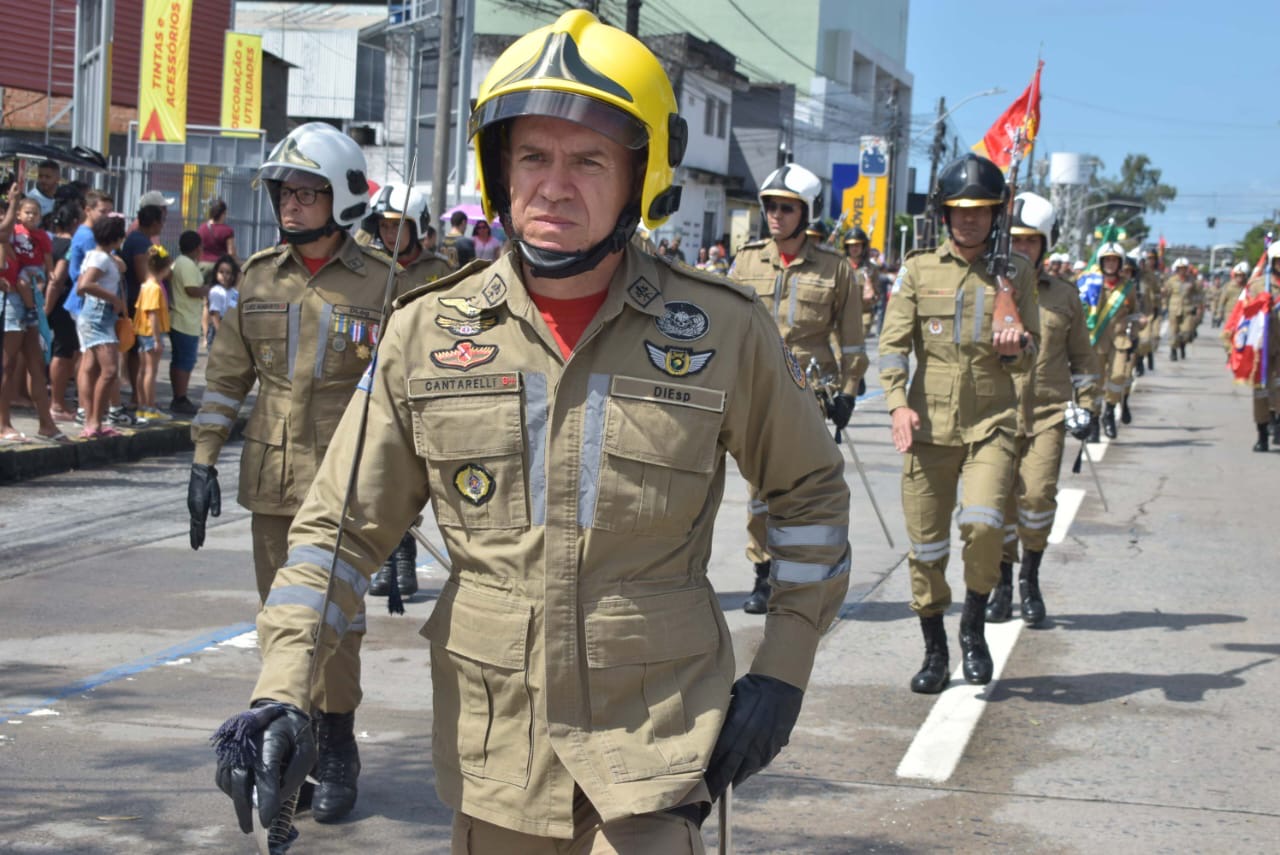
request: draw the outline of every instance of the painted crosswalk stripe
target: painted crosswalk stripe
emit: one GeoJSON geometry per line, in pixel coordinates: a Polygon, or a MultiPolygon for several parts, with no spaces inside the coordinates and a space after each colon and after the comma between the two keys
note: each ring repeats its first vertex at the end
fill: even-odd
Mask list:
{"type": "Polygon", "coordinates": [[[986,706],[984,696],[997,681],[1024,624],[1020,619],[998,624],[986,624],[985,635],[993,661],[993,682],[987,686],[975,686],[964,682],[962,666],[953,673],[949,687],[939,696],[923,726],[917,733],[896,771],[898,777],[926,780],[939,783],[948,780],[953,773],[986,706]]]}
{"type": "Polygon", "coordinates": [[[1052,545],[1062,543],[1081,505],[1086,494],[1084,489],[1069,488],[1063,489],[1059,488],[1056,499],[1058,506],[1053,525],[1047,541],[1052,545]]]}

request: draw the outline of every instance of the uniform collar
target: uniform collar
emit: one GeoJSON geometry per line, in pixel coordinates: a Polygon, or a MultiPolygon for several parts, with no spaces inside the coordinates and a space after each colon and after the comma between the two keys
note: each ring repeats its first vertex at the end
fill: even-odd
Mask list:
{"type": "MultiPolygon", "coordinates": [[[[660,262],[628,243],[623,252],[623,259],[610,281],[607,298],[601,310],[601,315],[613,315],[624,303],[644,314],[660,318],[665,311],[661,288],[660,262]]],[[[482,305],[492,309],[505,302],[514,314],[525,315],[532,299],[522,278],[522,273],[516,252],[507,252],[485,271],[484,285],[477,298],[482,305]]]]}
{"type": "MultiPolygon", "coordinates": [[[[815,243],[807,236],[787,269],[791,269],[814,260],[818,251],[815,243]]],[[[776,267],[781,268],[783,265],[780,252],[777,244],[774,240],[768,239],[760,256],[776,267]]]]}
{"type": "MultiPolygon", "coordinates": [[[[335,254],[339,261],[352,271],[359,274],[365,272],[365,264],[363,250],[354,240],[349,233],[343,232],[343,240],[335,254]]],[[[274,263],[277,268],[281,267],[291,258],[301,267],[305,269],[305,265],[295,246],[286,243],[280,245],[274,263]]]]}

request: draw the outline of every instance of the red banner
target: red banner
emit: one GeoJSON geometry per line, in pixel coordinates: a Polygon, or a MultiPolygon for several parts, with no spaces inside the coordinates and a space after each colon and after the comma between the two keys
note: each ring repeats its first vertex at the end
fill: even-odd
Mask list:
{"type": "Polygon", "coordinates": [[[1003,169],[1008,169],[1013,153],[1013,141],[1019,127],[1023,129],[1023,156],[1029,151],[1038,131],[1040,120],[1040,78],[1043,61],[1039,61],[1032,80],[1027,88],[994,123],[980,142],[973,147],[974,151],[990,160],[1003,169]]]}

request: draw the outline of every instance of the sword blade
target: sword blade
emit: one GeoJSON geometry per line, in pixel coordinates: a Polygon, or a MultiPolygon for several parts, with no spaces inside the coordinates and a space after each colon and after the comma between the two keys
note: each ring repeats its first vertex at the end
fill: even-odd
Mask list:
{"type": "Polygon", "coordinates": [[[732,832],[731,828],[732,810],[732,798],[733,788],[731,783],[723,793],[718,803],[718,822],[719,826],[717,855],[731,855],[732,849],[732,832]]]}
{"type": "Polygon", "coordinates": [[[432,543],[421,531],[418,526],[410,526],[410,531],[413,536],[432,556],[446,571],[451,571],[451,565],[449,561],[442,551],[438,549],[432,543]]]}
{"type": "Polygon", "coordinates": [[[844,441],[841,445],[847,448],[864,487],[866,493],[888,543],[891,548],[897,548],[875,497],[870,483],[854,445],[846,430],[844,434],[844,441]]]}
{"type": "Polygon", "coordinates": [[[1087,440],[1082,443],[1082,452],[1096,486],[1104,511],[1109,512],[1109,508],[1093,461],[1088,449],[1088,442],[1087,440]]]}

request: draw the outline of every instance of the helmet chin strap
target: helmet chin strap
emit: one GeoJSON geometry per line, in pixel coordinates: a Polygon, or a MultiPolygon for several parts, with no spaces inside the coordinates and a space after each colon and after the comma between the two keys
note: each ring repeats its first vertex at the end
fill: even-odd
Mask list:
{"type": "Polygon", "coordinates": [[[536,247],[517,235],[513,240],[524,262],[529,265],[531,273],[537,278],[556,279],[568,278],[594,269],[609,255],[624,248],[635,230],[640,218],[639,207],[633,204],[623,209],[613,230],[607,237],[588,249],[578,252],[563,252],[536,247]]]}
{"type": "Polygon", "coordinates": [[[309,244],[340,231],[340,226],[331,218],[325,225],[319,228],[304,230],[289,230],[279,225],[279,232],[283,241],[295,246],[309,244]]]}

